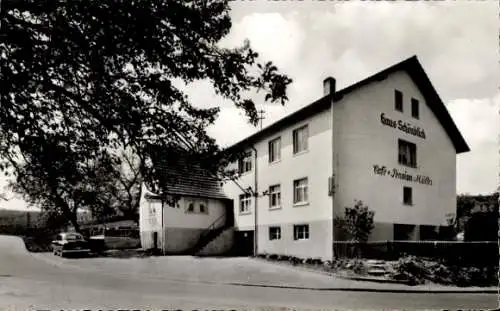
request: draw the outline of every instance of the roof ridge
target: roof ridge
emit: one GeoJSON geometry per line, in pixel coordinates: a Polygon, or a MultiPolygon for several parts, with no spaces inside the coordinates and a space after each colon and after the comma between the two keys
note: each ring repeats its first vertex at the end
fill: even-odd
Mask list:
{"type": "Polygon", "coordinates": [[[302,120],[309,114],[322,111],[330,107],[332,103],[340,100],[346,95],[360,87],[364,86],[378,80],[383,80],[388,75],[401,70],[406,71],[426,98],[426,102],[434,102],[434,105],[428,105],[435,115],[452,141],[457,153],[466,152],[470,150],[468,146],[436,91],[420,62],[416,54],[411,56],[375,73],[332,94],[328,94],[313,102],[283,117],[262,129],[229,146],[223,149],[226,151],[233,149],[257,139],[262,136],[277,129],[281,125],[294,120],[302,120]],[[327,100],[332,98],[332,101],[327,100]]]}

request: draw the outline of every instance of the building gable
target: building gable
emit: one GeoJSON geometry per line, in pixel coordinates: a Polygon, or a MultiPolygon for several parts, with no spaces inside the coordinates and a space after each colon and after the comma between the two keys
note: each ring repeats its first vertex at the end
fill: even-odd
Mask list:
{"type": "Polygon", "coordinates": [[[308,117],[330,108],[332,102],[338,102],[345,96],[353,92],[366,85],[384,80],[392,73],[403,70],[408,73],[411,78],[424,97],[426,103],[433,103],[429,107],[441,124],[446,133],[450,138],[457,154],[470,151],[469,147],[454,122],[441,99],[432,84],[416,56],[413,56],[354,84],[336,92],[323,97],[309,105],[281,119],[258,132],[231,146],[227,150],[237,149],[252,144],[265,136],[271,135],[275,132],[286,126],[300,121],[308,117]]]}

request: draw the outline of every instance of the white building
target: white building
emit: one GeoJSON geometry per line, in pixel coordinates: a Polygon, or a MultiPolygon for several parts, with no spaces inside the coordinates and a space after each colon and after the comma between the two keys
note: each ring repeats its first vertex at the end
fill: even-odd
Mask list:
{"type": "Polygon", "coordinates": [[[157,169],[163,178],[162,195],[155,194],[144,184],[142,188],[139,211],[139,221],[141,244],[143,249],[158,249],[164,254],[183,254],[216,255],[227,253],[233,245],[234,221],[232,201],[227,198],[223,192],[219,181],[208,174],[205,170],[195,163],[191,163],[184,158],[175,159],[170,153],[169,162],[159,163],[157,169]]]}
{"type": "Polygon", "coordinates": [[[230,168],[239,168],[240,175],[236,182],[225,182],[224,191],[235,203],[236,242],[251,247],[254,233],[257,253],[273,253],[309,257],[333,258],[332,243],[338,237],[332,220],[343,213],[345,206],[353,206],[355,200],[361,200],[375,212],[375,228],[369,240],[418,239],[438,227],[447,225],[445,216],[456,212],[456,155],[470,150],[415,55],[414,56],[338,92],[335,88],[335,79],[327,78],[324,82],[324,94],[320,99],[243,140],[232,147],[248,150],[249,156],[238,164],[234,162],[230,168]],[[242,191],[249,187],[256,193],[256,197],[242,191]]]}

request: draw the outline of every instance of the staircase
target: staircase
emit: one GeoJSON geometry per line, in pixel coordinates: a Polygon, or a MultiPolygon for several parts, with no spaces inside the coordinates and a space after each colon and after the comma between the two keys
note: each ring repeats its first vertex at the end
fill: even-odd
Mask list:
{"type": "Polygon", "coordinates": [[[219,236],[223,232],[232,226],[224,219],[226,215],[222,215],[217,219],[206,229],[202,233],[196,244],[187,252],[191,255],[196,255],[200,251],[208,244],[219,236]],[[220,224],[224,220],[224,224],[220,225],[220,224]]]}
{"type": "Polygon", "coordinates": [[[385,261],[377,260],[368,260],[366,261],[367,269],[367,274],[371,276],[383,277],[389,274],[390,272],[385,261]]]}

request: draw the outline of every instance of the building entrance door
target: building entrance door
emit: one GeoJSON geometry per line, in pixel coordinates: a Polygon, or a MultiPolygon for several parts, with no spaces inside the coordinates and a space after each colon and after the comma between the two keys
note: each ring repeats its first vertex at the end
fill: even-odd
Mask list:
{"type": "Polygon", "coordinates": [[[236,231],[235,233],[234,254],[237,256],[249,256],[253,255],[254,239],[254,232],[253,230],[250,230],[246,231],[236,231]]]}

